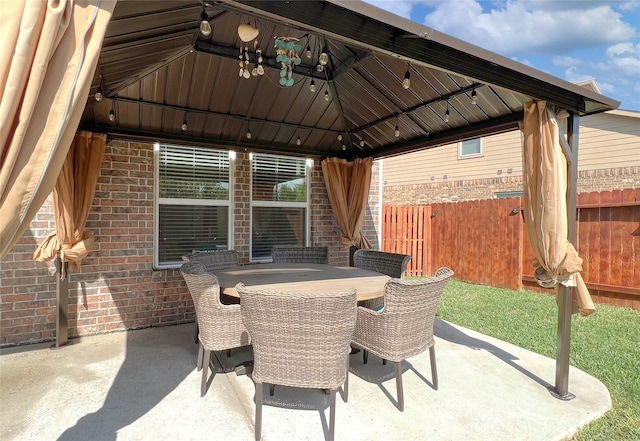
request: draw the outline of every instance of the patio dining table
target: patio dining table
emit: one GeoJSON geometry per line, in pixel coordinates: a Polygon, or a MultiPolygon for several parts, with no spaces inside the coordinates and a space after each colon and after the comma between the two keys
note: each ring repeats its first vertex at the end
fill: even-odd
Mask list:
{"type": "Polygon", "coordinates": [[[226,269],[217,273],[222,293],[234,297],[240,297],[235,287],[240,281],[249,287],[275,291],[298,293],[311,292],[331,292],[346,291],[352,288],[356,288],[358,301],[362,301],[382,297],[384,293],[384,286],[391,277],[377,272],[346,266],[334,266],[323,264],[295,263],[260,263],[239,266],[226,269]]]}

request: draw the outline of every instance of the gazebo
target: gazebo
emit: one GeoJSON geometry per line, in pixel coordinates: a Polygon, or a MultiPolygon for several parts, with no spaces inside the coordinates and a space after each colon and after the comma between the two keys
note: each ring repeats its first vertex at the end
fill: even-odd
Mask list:
{"type": "MultiPolygon", "coordinates": [[[[77,114],[68,121],[70,127],[106,134],[108,138],[151,141],[289,155],[315,159],[340,158],[349,161],[366,158],[382,158],[516,129],[524,119],[528,103],[543,103],[551,110],[568,113],[567,124],[560,126],[567,176],[566,219],[570,243],[574,236],[579,117],[617,108],[619,102],[361,2],[339,0],[279,1],[199,1],[189,0],[97,2],[99,15],[109,21],[95,31],[94,39],[105,33],[94,68],[78,95],[77,114]]],[[[568,399],[568,371],[573,287],[559,288],[559,322],[555,394],[568,399]]],[[[52,174],[54,179],[44,179],[41,191],[20,206],[25,219],[39,207],[51,190],[60,167],[55,165],[43,168],[43,175],[52,174]]],[[[66,157],[69,136],[51,142],[49,151],[66,157]]],[[[3,252],[8,241],[3,225],[3,252]]]]}

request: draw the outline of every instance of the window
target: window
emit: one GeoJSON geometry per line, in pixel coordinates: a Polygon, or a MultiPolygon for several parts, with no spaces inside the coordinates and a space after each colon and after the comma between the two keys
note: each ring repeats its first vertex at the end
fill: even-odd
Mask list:
{"type": "Polygon", "coordinates": [[[474,138],[476,139],[466,140],[459,143],[459,158],[475,157],[482,156],[482,138],[474,138]]]}
{"type": "Polygon", "coordinates": [[[288,157],[265,154],[252,154],[251,199],[251,261],[267,261],[271,259],[271,251],[274,246],[302,246],[307,245],[309,232],[309,192],[307,168],[307,162],[302,158],[288,157]]]}
{"type": "Polygon", "coordinates": [[[495,192],[494,194],[494,198],[507,198],[518,197],[523,196],[523,191],[504,191],[500,192],[495,192]]]}
{"type": "Polygon", "coordinates": [[[176,267],[181,264],[181,256],[199,250],[227,249],[229,247],[231,206],[232,176],[230,172],[230,152],[205,148],[155,144],[156,168],[156,225],[154,231],[154,267],[176,267]]]}

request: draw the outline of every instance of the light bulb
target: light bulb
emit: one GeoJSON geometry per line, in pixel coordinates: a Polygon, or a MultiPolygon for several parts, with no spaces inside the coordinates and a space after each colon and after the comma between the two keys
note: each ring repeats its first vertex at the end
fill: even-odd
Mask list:
{"type": "Polygon", "coordinates": [[[315,93],[316,90],[316,86],[314,80],[311,80],[310,87],[310,92],[315,93]]]}
{"type": "Polygon", "coordinates": [[[409,89],[411,85],[410,78],[410,74],[409,70],[407,70],[404,76],[404,78],[402,84],[403,88],[405,89],[409,89]]]}
{"type": "Polygon", "coordinates": [[[329,60],[326,47],[325,47],[319,57],[319,63],[324,66],[325,65],[327,64],[329,60]]]}
{"type": "Polygon", "coordinates": [[[300,146],[302,142],[301,141],[300,137],[298,136],[296,141],[296,145],[300,146]]]}
{"type": "Polygon", "coordinates": [[[363,140],[360,141],[360,146],[363,147],[365,146],[365,141],[363,140]]]}
{"type": "Polygon", "coordinates": [[[324,97],[325,101],[329,101],[330,98],[329,93],[328,91],[325,91],[324,97]]]}
{"type": "Polygon", "coordinates": [[[447,109],[444,116],[444,121],[448,123],[450,120],[450,113],[448,109],[447,109]]]}
{"type": "Polygon", "coordinates": [[[400,136],[400,131],[398,125],[396,125],[394,133],[394,135],[396,138],[400,136]]]}
{"type": "Polygon", "coordinates": [[[472,92],[471,97],[471,102],[473,105],[477,105],[477,94],[475,90],[475,88],[472,92]]]}
{"type": "Polygon", "coordinates": [[[98,102],[102,101],[103,97],[103,96],[101,92],[97,92],[94,96],[95,100],[98,102]]]}
{"type": "Polygon", "coordinates": [[[309,59],[311,59],[312,55],[311,49],[309,45],[307,45],[306,52],[306,57],[309,59]]]}
{"type": "Polygon", "coordinates": [[[249,139],[253,138],[252,137],[252,135],[249,129],[246,134],[246,138],[249,139]]]}
{"type": "Polygon", "coordinates": [[[210,23],[209,23],[207,14],[203,11],[201,15],[200,32],[203,36],[208,36],[211,34],[212,30],[210,23]]]}
{"type": "Polygon", "coordinates": [[[184,132],[186,132],[188,128],[186,119],[185,119],[182,124],[181,129],[184,132]]]}
{"type": "Polygon", "coordinates": [[[342,134],[338,134],[338,140],[341,141],[342,141],[343,137],[342,134]]]}
{"type": "Polygon", "coordinates": [[[115,119],[115,113],[113,109],[111,110],[110,111],[108,117],[109,120],[113,122],[115,119]]]}

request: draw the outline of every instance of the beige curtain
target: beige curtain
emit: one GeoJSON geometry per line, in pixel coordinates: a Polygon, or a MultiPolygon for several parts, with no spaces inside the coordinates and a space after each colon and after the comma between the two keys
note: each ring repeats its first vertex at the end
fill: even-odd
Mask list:
{"type": "Polygon", "coordinates": [[[567,159],[563,153],[560,141],[561,132],[559,128],[556,114],[546,106],[546,102],[530,102],[525,105],[525,113],[523,125],[524,215],[527,232],[535,257],[534,264],[536,279],[541,286],[558,288],[558,284],[572,286],[574,309],[579,310],[582,315],[589,315],[595,311],[591,297],[580,273],[582,269],[582,261],[573,245],[567,239],[568,232],[567,217],[567,159]]]}
{"type": "Polygon", "coordinates": [[[0,39],[3,48],[0,52],[0,258],[4,257],[24,232],[34,216],[53,189],[75,134],[85,106],[107,25],[115,6],[116,0],[12,0],[0,2],[0,39]]]}
{"type": "Polygon", "coordinates": [[[84,229],[93,199],[105,148],[106,140],[106,135],[82,131],[77,134],[71,147],[56,183],[53,194],[56,231],[48,235],[36,250],[33,256],[35,260],[44,261],[51,260],[55,257],[59,257],[62,263],[68,262],[70,271],[78,270],[81,262],[94,247],[94,232],[84,229]]]}
{"type": "Polygon", "coordinates": [[[372,244],[362,235],[361,230],[364,221],[365,211],[368,201],[372,169],[373,158],[357,159],[351,162],[336,158],[328,158],[322,161],[322,168],[324,180],[328,195],[331,204],[340,229],[340,241],[346,248],[354,245],[360,249],[370,249],[372,244]]]}

